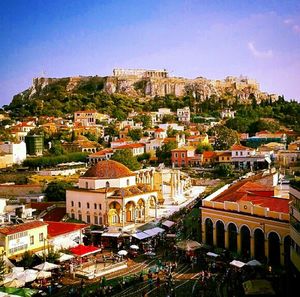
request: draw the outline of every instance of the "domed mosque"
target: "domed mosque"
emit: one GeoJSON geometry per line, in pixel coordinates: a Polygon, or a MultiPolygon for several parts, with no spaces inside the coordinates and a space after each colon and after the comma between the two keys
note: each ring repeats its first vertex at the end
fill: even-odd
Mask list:
{"type": "MultiPolygon", "coordinates": [[[[104,160],[97,163],[87,170],[85,174],[79,178],[78,187],[66,191],[66,201],[67,213],[71,218],[80,220],[90,224],[123,227],[133,225],[136,223],[144,223],[148,221],[149,217],[149,208],[154,208],[157,210],[157,192],[148,184],[136,183],[137,175],[124,165],[118,162],[111,160],[104,160]]],[[[157,216],[157,211],[155,211],[155,216],[157,216]]]]}

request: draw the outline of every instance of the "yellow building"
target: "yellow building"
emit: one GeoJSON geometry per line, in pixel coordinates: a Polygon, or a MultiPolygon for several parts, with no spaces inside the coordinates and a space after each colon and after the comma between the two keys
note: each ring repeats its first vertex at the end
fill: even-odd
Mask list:
{"type": "Polygon", "coordinates": [[[34,221],[16,225],[10,225],[0,228],[0,247],[3,247],[5,253],[8,258],[13,258],[17,259],[22,257],[23,253],[27,251],[31,252],[35,252],[44,249],[46,244],[47,234],[47,223],[40,221],[34,221]]]}
{"type": "Polygon", "coordinates": [[[13,165],[13,156],[12,154],[0,153],[0,168],[5,168],[13,165]]]}
{"type": "Polygon", "coordinates": [[[291,245],[291,262],[298,272],[298,275],[300,275],[300,192],[299,183],[291,186],[290,189],[291,208],[290,209],[290,225],[291,245]]]}
{"type": "Polygon", "coordinates": [[[254,258],[265,263],[272,265],[282,265],[288,261],[290,252],[289,207],[289,198],[274,197],[274,191],[278,181],[278,175],[268,172],[267,172],[241,180],[225,186],[206,198],[202,202],[202,239],[206,244],[217,247],[227,249],[242,256],[247,259],[254,258]]]}

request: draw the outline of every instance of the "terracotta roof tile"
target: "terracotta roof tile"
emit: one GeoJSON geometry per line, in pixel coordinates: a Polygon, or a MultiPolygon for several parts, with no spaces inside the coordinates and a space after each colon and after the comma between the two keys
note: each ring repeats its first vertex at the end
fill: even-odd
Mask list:
{"type": "Polygon", "coordinates": [[[72,232],[83,229],[89,226],[88,224],[69,223],[65,222],[60,222],[46,221],[44,222],[48,224],[48,235],[49,237],[53,237],[72,232]]]}
{"type": "Polygon", "coordinates": [[[43,226],[44,226],[48,225],[44,222],[42,221],[31,221],[33,222],[29,222],[17,225],[9,226],[4,227],[0,228],[0,233],[6,235],[14,234],[17,233],[29,230],[43,226]]]}
{"type": "Polygon", "coordinates": [[[112,179],[135,175],[131,170],[124,165],[118,162],[111,160],[107,160],[103,161],[98,162],[93,166],[89,169],[87,171],[83,176],[84,177],[93,177],[101,179],[112,179]]]}

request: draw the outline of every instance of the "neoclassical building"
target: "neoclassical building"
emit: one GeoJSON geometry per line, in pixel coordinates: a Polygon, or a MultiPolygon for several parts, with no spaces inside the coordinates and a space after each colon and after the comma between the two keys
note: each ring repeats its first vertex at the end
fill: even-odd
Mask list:
{"type": "Polygon", "coordinates": [[[67,190],[66,197],[66,206],[68,215],[72,218],[80,220],[90,224],[123,227],[137,223],[143,223],[149,221],[149,208],[155,209],[155,216],[157,216],[157,193],[153,188],[153,184],[151,180],[152,173],[151,170],[139,173],[139,176],[120,163],[112,160],[105,160],[97,163],[90,168],[83,176],[79,178],[78,188],[67,190]]]}
{"type": "Polygon", "coordinates": [[[263,173],[241,180],[225,186],[203,200],[201,209],[202,223],[202,241],[210,245],[217,247],[224,248],[248,258],[253,258],[262,261],[271,265],[282,265],[288,262],[290,255],[289,202],[288,197],[280,196],[280,186],[278,183],[278,174],[268,171],[263,173]]]}

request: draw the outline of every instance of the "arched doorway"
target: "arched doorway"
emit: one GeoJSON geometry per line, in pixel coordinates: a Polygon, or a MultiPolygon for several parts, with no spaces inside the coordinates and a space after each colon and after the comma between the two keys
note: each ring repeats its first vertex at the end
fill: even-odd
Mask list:
{"type": "Polygon", "coordinates": [[[205,221],[205,228],[206,232],[205,237],[205,243],[209,245],[213,246],[213,223],[211,219],[209,218],[208,217],[205,221]]]}
{"type": "Polygon", "coordinates": [[[256,259],[263,262],[265,261],[265,241],[264,232],[260,229],[256,229],[254,232],[254,255],[255,259],[256,259]]]}
{"type": "Polygon", "coordinates": [[[250,256],[250,231],[248,227],[246,226],[242,226],[241,231],[241,254],[246,257],[249,258],[250,256]]]}
{"type": "Polygon", "coordinates": [[[225,238],[224,223],[221,221],[217,221],[216,226],[216,231],[217,247],[221,248],[225,248],[225,238]]]}
{"type": "Polygon", "coordinates": [[[228,226],[228,245],[229,243],[228,249],[233,252],[237,252],[237,228],[235,224],[231,223],[228,226]]]}
{"type": "Polygon", "coordinates": [[[138,220],[140,222],[144,222],[145,220],[145,201],[143,199],[139,199],[137,203],[135,217],[136,215],[136,220],[138,220]]]}
{"type": "Polygon", "coordinates": [[[284,265],[290,267],[290,262],[291,264],[290,257],[290,253],[291,239],[289,235],[284,238],[284,265]]]}
{"type": "Polygon", "coordinates": [[[115,225],[120,223],[122,219],[121,216],[121,206],[118,202],[114,201],[109,204],[108,219],[109,226],[110,225],[115,225]]]}
{"type": "Polygon", "coordinates": [[[269,264],[275,266],[280,265],[280,240],[278,234],[274,232],[270,232],[269,235],[268,239],[269,249],[269,264]]]}
{"type": "Polygon", "coordinates": [[[268,238],[269,259],[269,264],[275,266],[279,266],[280,264],[280,240],[278,234],[274,232],[270,232],[268,238]]]}
{"type": "Polygon", "coordinates": [[[133,222],[135,218],[135,203],[132,201],[128,201],[130,202],[127,202],[125,206],[126,216],[126,221],[124,222],[133,222]]]}

